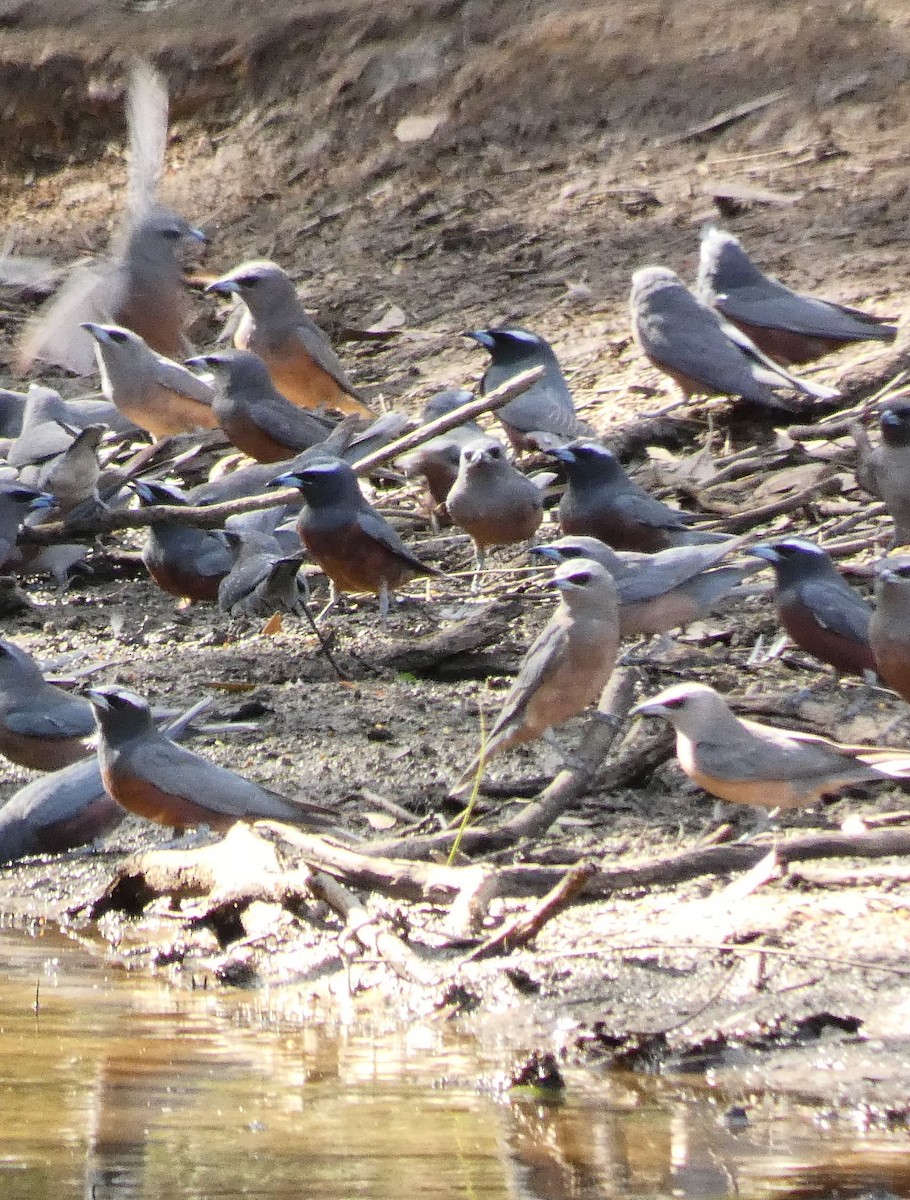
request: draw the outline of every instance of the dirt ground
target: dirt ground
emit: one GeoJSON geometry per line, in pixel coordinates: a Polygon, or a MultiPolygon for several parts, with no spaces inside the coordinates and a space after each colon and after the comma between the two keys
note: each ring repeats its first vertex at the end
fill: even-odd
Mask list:
{"type": "MultiPolygon", "coordinates": [[[[910,125],[910,12],[900,0],[647,2],[366,3],[355,0],[218,6],[185,0],[105,5],[92,0],[16,0],[0,7],[0,198],[16,251],[66,261],[103,248],[124,196],[121,75],[128,49],[152,55],[171,80],[174,124],[162,197],[203,227],[212,240],[202,267],[215,274],[247,258],[273,257],[289,270],[373,405],[415,411],[433,390],[476,382],[484,359],[459,336],[465,329],[508,321],[532,327],[553,342],[585,419],[607,438],[675,396],[632,346],[626,306],[631,271],[657,261],[693,278],[701,223],[720,218],[767,271],[801,289],[898,317],[906,310],[907,130],[910,125]],[[747,187],[752,198],[718,205],[717,194],[747,187]]],[[[547,925],[531,950],[447,974],[445,987],[407,988],[382,967],[363,970],[395,1012],[438,1005],[561,1043],[567,1054],[732,1073],[745,1090],[777,1086],[873,1105],[877,1120],[903,1119],[902,1056],[906,1055],[905,953],[910,871],[901,859],[801,865],[744,895],[725,877],[627,891],[573,907],[547,925]]],[[[30,580],[37,615],[7,620],[3,630],[59,672],[103,661],[101,675],[175,708],[212,692],[219,716],[256,715],[257,729],[202,746],[212,757],[277,789],[331,803],[362,836],[389,832],[388,800],[420,818],[444,814],[446,789],[477,748],[479,704],[490,714],[549,605],[520,551],[497,553],[486,596],[517,594],[521,606],[497,645],[427,676],[396,670],[387,642],[420,637],[471,610],[464,538],[440,552],[451,579],[407,592],[380,632],[372,601],[348,601],[330,622],[334,650],[350,679],[340,684],[304,626],[269,636],[200,605],[182,613],[140,573],[123,565],[78,578],[63,598],[30,580]]],[[[620,790],[594,787],[527,857],[568,864],[585,854],[606,863],[656,857],[694,845],[712,824],[711,803],[670,761],[620,790]]],[[[643,694],[691,675],[768,701],[769,712],[818,673],[807,657],[789,652],[771,664],[750,665],[755,639],[778,631],[768,595],[760,591],[741,608],[702,625],[666,653],[634,652],[643,694]]],[[[156,839],[128,821],[99,853],[38,861],[0,873],[0,906],[19,915],[56,918],[102,886],[126,851],[156,839]]],[[[824,733],[898,743],[910,733],[901,703],[880,693],[855,716],[858,683],[828,684],[794,714],[824,733]]],[[[337,961],[311,945],[305,922],[256,973],[292,996],[341,988],[337,961]]],[[[867,501],[852,482],[848,443],[840,445],[836,495],[772,523],[774,532],[836,522],[867,501]]],[[[904,810],[907,797],[879,789],[788,820],[786,830],[828,829],[849,814],[904,810]]],[[[171,938],[150,957],[184,979],[205,974],[217,946],[171,938]]],[[[704,411],[689,410],[664,458],[635,460],[646,483],[669,454],[692,454],[710,433],[704,411]]],[[[490,771],[498,781],[552,775],[558,763],[548,748],[530,747],[490,771]]],[[[718,407],[712,420],[712,451],[738,448],[756,437],[718,407]]],[[[129,961],[151,959],[125,923],[108,917],[101,930],[129,961]]],[[[438,913],[379,909],[432,945],[438,913]]],[[[878,351],[858,350],[827,359],[812,375],[829,384],[878,351]]],[[[29,305],[15,300],[0,313],[0,349],[7,358],[29,305]]],[[[858,575],[887,543],[887,522],[868,525],[869,547],[846,558],[858,575]]],[[[191,336],[205,346],[220,328],[213,308],[199,297],[191,336]]],[[[6,763],[0,771],[3,795],[11,795],[27,775],[6,763]]],[[[383,503],[414,512],[414,491],[383,492],[383,503]]],[[[46,373],[41,377],[76,395],[84,385],[46,373]]],[[[106,546],[135,551],[138,537],[116,536],[106,546]]],[[[419,552],[427,527],[403,521],[419,552]]],[[[521,905],[494,901],[491,920],[521,905]]],[[[581,733],[582,720],[567,726],[567,745],[581,733]]],[[[742,512],[756,496],[733,494],[742,512]]]]}

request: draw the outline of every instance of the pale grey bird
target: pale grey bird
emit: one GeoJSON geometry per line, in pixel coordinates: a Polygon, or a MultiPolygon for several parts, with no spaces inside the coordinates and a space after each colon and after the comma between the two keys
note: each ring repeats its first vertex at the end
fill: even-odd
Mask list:
{"type": "Polygon", "coordinates": [[[153,351],[137,333],[125,328],[88,322],[84,325],[95,342],[103,392],[125,416],[157,438],[203,429],[214,429],[218,424],[212,406],[214,391],[209,385],[182,365],[153,351]]]}
{"type": "Polygon", "coordinates": [[[453,521],[468,532],[474,543],[478,573],[484,567],[487,547],[508,545],[532,539],[543,519],[543,496],[540,488],[507,460],[504,448],[495,438],[482,437],[464,445],[461,451],[458,475],[446,499],[446,507],[453,521]]]}
{"type": "Polygon", "coordinates": [[[554,614],[530,647],[481,752],[452,788],[452,796],[461,796],[471,790],[481,765],[509,748],[543,737],[551,730],[577,715],[601,695],[614,669],[619,647],[619,606],[615,585],[609,573],[593,560],[577,559],[558,565],[550,583],[560,591],[560,602],[554,614]]]}
{"type": "Polygon", "coordinates": [[[534,548],[535,553],[561,562],[582,557],[592,559],[605,567],[614,578],[620,603],[619,616],[621,636],[663,634],[705,616],[715,604],[730,594],[741,581],[757,567],[746,565],[717,566],[721,559],[742,546],[745,538],[730,538],[721,543],[673,547],[652,554],[614,550],[598,539],[584,536],[567,536],[534,548]]]}
{"type": "Polygon", "coordinates": [[[17,366],[25,372],[36,359],[52,363],[78,374],[91,374],[95,368],[93,345],[84,328],[85,323],[122,325],[138,333],[154,350],[169,357],[183,357],[190,350],[184,335],[188,306],[179,252],[186,240],[205,240],[204,235],[178,214],[156,203],[156,192],[164,161],[168,124],[168,99],[166,86],[160,74],[146,62],[136,62],[129,76],[126,109],[130,154],[127,216],[106,261],[76,267],[60,291],[29,325],[18,349],[17,366]]]}
{"type": "Polygon", "coordinates": [[[693,781],[720,800],[771,809],[789,809],[811,805],[824,796],[855,784],[910,776],[910,754],[876,747],[840,744],[823,737],[770,726],[737,717],[715,689],[699,683],[683,683],[672,686],[636,706],[631,713],[662,717],[674,726],[677,738],[676,749],[679,765],[693,781]]]}
{"type": "Polygon", "coordinates": [[[292,281],[277,263],[249,260],[208,286],[207,292],[238,296],[245,304],[245,311],[234,335],[234,344],[238,349],[254,351],[265,363],[275,386],[284,397],[296,405],[306,408],[326,407],[366,416],[372,415],[358,391],[350,381],[327,336],[305,312],[292,281]]]}
{"type": "Polygon", "coordinates": [[[797,378],[767,356],[742,332],[696,298],[673,271],[660,267],[647,267],[633,273],[631,296],[631,313],[634,337],[644,355],[659,369],[674,379],[686,395],[727,395],[741,397],[758,405],[778,410],[788,407],[775,393],[781,391],[795,392],[819,400],[833,399],[839,394],[836,390],[797,378]]]}

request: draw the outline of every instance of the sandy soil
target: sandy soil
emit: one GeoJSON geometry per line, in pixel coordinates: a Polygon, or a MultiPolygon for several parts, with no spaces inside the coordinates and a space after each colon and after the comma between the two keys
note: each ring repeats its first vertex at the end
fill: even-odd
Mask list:
{"type": "MultiPolygon", "coordinates": [[[[777,193],[775,202],[738,205],[722,217],[763,267],[803,289],[893,315],[906,308],[905,242],[910,210],[904,150],[910,114],[910,13],[896,0],[792,6],[767,2],[499,3],[327,3],[221,4],[214,29],[209,5],[192,0],[109,7],[94,0],[23,0],[0,15],[0,93],[6,117],[0,137],[0,198],[18,250],[67,260],[104,246],[123,194],[121,71],[128,47],[153,55],[172,80],[174,124],[162,194],[212,235],[205,270],[220,271],[245,258],[274,257],[290,270],[374,405],[415,409],[433,389],[475,381],[484,364],[458,333],[508,319],[535,328],[554,343],[584,416],[604,435],[673,397],[631,344],[625,306],[631,270],[653,261],[693,275],[700,223],[719,216],[713,193],[730,183],[777,193]],[[692,133],[718,115],[778,92],[774,101],[705,135],[692,133]],[[404,331],[384,339],[363,337],[393,306],[404,312],[404,331]],[[416,117],[438,119],[434,133],[409,141],[416,117]]],[[[646,1052],[659,1061],[746,1046],[746,1085],[779,1084],[826,1092],[832,1057],[857,1056],[836,1078],[846,1099],[866,1095],[893,1109],[900,1089],[890,1070],[905,1050],[901,967],[910,896],[899,861],[872,867],[802,868],[742,899],[720,895],[727,879],[645,891],[575,908],[547,926],[529,960],[466,969],[460,982],[486,1015],[521,1010],[544,1038],[558,1022],[570,1052],[600,1056],[614,1033],[673,1031],[646,1052]],[[820,959],[767,955],[758,974],[748,954],[673,947],[751,942],[820,959]],[[895,1051],[872,1073],[864,1060],[871,1044],[895,1051]],[[881,964],[881,971],[843,966],[844,960],[881,964]]],[[[442,556],[453,577],[429,596],[417,588],[395,607],[389,629],[378,635],[372,603],[349,602],[332,622],[335,649],[352,681],[340,685],[302,628],[267,637],[200,606],[182,614],[140,574],[119,569],[76,581],[62,602],[35,583],[38,617],[8,624],[25,646],[61,670],[102,659],[104,675],[176,707],[213,689],[222,715],[259,711],[260,729],[205,748],[212,756],[273,786],[336,804],[353,826],[368,834],[375,792],[421,816],[434,813],[477,742],[479,702],[490,712],[548,606],[532,576],[491,574],[491,591],[519,591],[523,603],[503,642],[454,679],[405,676],[383,661],[383,639],[418,636],[464,611],[469,549],[457,541],[442,556]]],[[[592,791],[547,842],[548,856],[651,856],[692,844],[710,823],[711,804],[668,763],[630,790],[592,791]]],[[[648,690],[694,673],[740,691],[788,693],[817,674],[801,655],[760,668],[745,665],[757,636],[777,629],[768,598],[759,596],[640,668],[648,690]]],[[[6,908],[53,914],[99,885],[123,848],[148,842],[148,835],[125,825],[107,855],[8,869],[0,878],[6,908]]],[[[801,715],[839,736],[873,738],[904,710],[896,699],[845,720],[854,685],[830,686],[801,715]]],[[[848,799],[794,823],[822,827],[848,813],[904,808],[898,793],[848,799]]],[[[531,747],[492,773],[502,779],[553,773],[551,752],[531,747]]],[[[0,350],[8,352],[29,306],[13,300],[0,315],[0,350]]],[[[810,515],[816,521],[864,502],[845,473],[842,494],[810,515]]],[[[218,331],[214,311],[200,298],[192,334],[203,345],[218,331]]],[[[816,377],[832,383],[863,350],[825,361],[816,377]]],[[[703,415],[689,414],[687,452],[707,431],[703,415]]],[[[26,776],[5,765],[0,782],[9,795],[26,776]]],[[[407,993],[401,1007],[438,1003],[439,995],[407,993]]],[[[502,552],[497,568],[525,567],[521,554],[502,552]]],[[[46,375],[72,395],[80,384],[46,375]]],[[[754,435],[732,427],[732,447],[754,435]]]]}

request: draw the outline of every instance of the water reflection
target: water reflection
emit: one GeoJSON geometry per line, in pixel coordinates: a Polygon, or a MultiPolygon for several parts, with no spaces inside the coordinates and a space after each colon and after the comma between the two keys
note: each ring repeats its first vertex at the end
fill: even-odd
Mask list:
{"type": "Polygon", "coordinates": [[[659,1080],[571,1073],[565,1100],[547,1105],[477,1086],[513,1061],[512,1056],[471,1042],[432,1022],[390,1032],[355,1026],[330,1031],[320,1024],[279,1021],[245,995],[180,991],[105,968],[60,939],[0,935],[0,1199],[83,1197],[87,1200],[207,1200],[224,1197],[408,1200],[411,1196],[501,1200],[591,1200],[612,1197],[850,1196],[874,1190],[910,1195],[906,1134],[872,1136],[818,1130],[812,1111],[782,1104],[778,1111],[737,1131],[722,1120],[726,1099],[659,1080]]]}

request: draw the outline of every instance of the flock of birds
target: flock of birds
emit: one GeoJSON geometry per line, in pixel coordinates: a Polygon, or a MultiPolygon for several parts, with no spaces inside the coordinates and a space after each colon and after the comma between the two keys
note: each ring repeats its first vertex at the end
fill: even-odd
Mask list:
{"type": "MultiPolygon", "coordinates": [[[[0,395],[0,430],[8,448],[0,479],[0,570],[65,572],[87,548],[65,540],[66,526],[132,502],[155,508],[142,557],[152,580],[173,596],[217,603],[233,616],[302,611],[306,603],[301,563],[316,563],[337,592],[375,593],[384,617],[394,590],[416,577],[441,574],[413,552],[364,494],[355,464],[398,434],[408,418],[375,415],[349,379],[326,334],[307,316],[289,276],[275,262],[246,262],[209,283],[207,293],[239,302],[231,347],[188,357],[182,246],[202,234],[155,199],[167,132],[167,96],[158,74],[141,63],[134,69],[127,104],[132,151],[130,219],[104,263],[80,268],[29,327],[20,346],[20,366],[46,361],[76,373],[100,372],[103,399],[65,401],[49,387],[0,395]],[[161,439],[219,428],[231,446],[251,460],[185,491],[162,479],[161,439]],[[179,514],[182,508],[269,494],[283,488],[271,506],[229,518],[222,529],[202,528],[179,514]],[[144,432],[153,440],[121,467],[103,465],[98,453],[120,435],[144,432]],[[63,524],[64,539],[42,546],[29,536],[49,520],[63,524]]],[[[433,519],[462,527],[474,542],[478,580],[489,549],[533,540],[544,517],[545,488],[516,465],[528,451],[548,456],[563,487],[557,510],[561,537],[533,548],[556,565],[550,582],[560,597],[554,613],[526,655],[481,753],[452,788],[455,796],[473,790],[488,760],[514,746],[543,737],[598,699],[611,677],[623,637],[666,633],[705,614],[764,562],[774,567],[779,618],[793,641],[840,673],[875,673],[910,702],[910,560],[893,553],[878,568],[874,612],[820,547],[796,537],[754,545],[701,528],[696,515],[670,507],[639,486],[579,418],[557,357],[542,336],[510,326],[469,333],[491,358],[479,390],[486,395],[531,367],[541,371],[534,384],[496,411],[511,450],[468,418],[398,458],[403,474],[425,479],[433,519]]],[[[21,647],[0,641],[0,751],[12,761],[46,772],[0,809],[0,860],[75,845],[105,833],[128,811],[177,829],[268,817],[335,831],[333,815],[319,806],[279,796],[179,746],[186,720],[162,730],[143,699],[119,686],[95,687],[85,699],[52,686],[21,647]],[[97,755],[86,744],[97,728],[97,755]]],[[[790,370],[856,341],[894,339],[896,328],[869,314],[797,294],[758,270],[734,236],[712,228],[703,235],[698,286],[694,293],[669,269],[648,266],[633,275],[631,303],[633,334],[642,353],[689,396],[727,396],[779,418],[838,395],[790,370]]],[[[632,712],[663,717],[676,728],[679,765],[695,782],[719,799],[773,809],[805,805],[854,783],[910,777],[910,753],[835,741],[741,720],[708,685],[683,682],[639,704],[632,712]]],[[[894,518],[896,546],[910,533],[910,406],[896,403],[880,413],[881,444],[860,463],[859,481],[883,500],[894,518]]],[[[420,422],[458,414],[473,395],[456,389],[431,398],[420,422]]]]}

